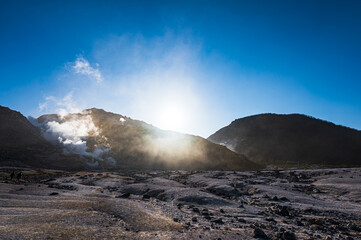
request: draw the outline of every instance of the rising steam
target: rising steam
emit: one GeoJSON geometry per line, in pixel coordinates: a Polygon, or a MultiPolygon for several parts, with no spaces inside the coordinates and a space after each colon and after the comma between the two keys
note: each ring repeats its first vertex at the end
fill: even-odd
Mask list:
{"type": "Polygon", "coordinates": [[[96,166],[99,164],[97,160],[101,161],[105,161],[111,165],[115,165],[115,159],[106,156],[110,152],[110,148],[106,144],[106,138],[100,135],[99,129],[95,126],[89,111],[82,111],[81,113],[71,114],[59,114],[55,117],[51,115],[46,116],[45,119],[41,119],[37,121],[32,118],[31,122],[38,127],[40,127],[42,134],[48,141],[56,145],[63,147],[63,153],[67,155],[72,154],[76,154],[82,157],[87,157],[92,159],[92,163],[88,165],[96,166]],[[96,139],[104,144],[100,145],[96,143],[92,146],[86,142],[91,138],[96,139]]]}

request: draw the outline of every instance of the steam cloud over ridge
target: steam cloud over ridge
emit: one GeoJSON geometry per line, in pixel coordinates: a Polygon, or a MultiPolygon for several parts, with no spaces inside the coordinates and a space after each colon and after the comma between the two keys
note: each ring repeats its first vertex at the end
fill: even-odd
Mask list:
{"type": "Polygon", "coordinates": [[[79,113],[63,115],[45,115],[37,121],[34,119],[30,119],[32,123],[41,129],[42,134],[47,140],[56,145],[63,147],[64,154],[76,154],[82,157],[87,157],[92,159],[92,162],[88,162],[89,165],[97,166],[98,164],[97,160],[103,161],[105,160],[113,166],[115,163],[115,159],[105,156],[110,152],[110,148],[106,146],[106,138],[100,135],[99,130],[94,124],[93,120],[90,114],[90,110],[79,113]],[[101,146],[97,144],[90,146],[87,142],[89,138],[93,138],[100,139],[100,141],[105,143],[101,146]]]}

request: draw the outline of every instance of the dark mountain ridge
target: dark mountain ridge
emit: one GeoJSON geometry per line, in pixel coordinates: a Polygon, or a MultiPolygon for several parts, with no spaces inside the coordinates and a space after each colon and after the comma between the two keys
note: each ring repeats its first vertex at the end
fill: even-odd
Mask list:
{"type": "Polygon", "coordinates": [[[361,166],[361,132],[355,129],[333,124],[333,123],[300,114],[261,114],[238,119],[234,121],[229,125],[219,130],[208,138],[212,142],[225,145],[229,148],[239,153],[245,154],[250,160],[263,165],[271,165],[283,167],[291,166],[300,167],[305,167],[314,165],[319,166],[339,167],[344,166],[361,166]]]}
{"type": "Polygon", "coordinates": [[[71,156],[66,156],[62,154],[62,150],[51,144],[45,139],[42,136],[39,130],[34,126],[19,112],[14,111],[6,107],[0,106],[0,165],[14,166],[60,168],[65,169],[78,168],[83,166],[83,164],[75,159],[71,156]]]}

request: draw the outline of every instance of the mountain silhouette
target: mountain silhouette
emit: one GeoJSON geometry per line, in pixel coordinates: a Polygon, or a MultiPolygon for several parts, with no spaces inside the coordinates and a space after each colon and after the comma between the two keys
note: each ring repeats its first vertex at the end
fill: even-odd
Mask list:
{"type": "Polygon", "coordinates": [[[213,142],[224,145],[236,152],[246,155],[250,160],[255,162],[264,166],[271,165],[281,167],[307,167],[311,166],[342,167],[361,166],[361,132],[357,130],[341,126],[311,117],[299,114],[280,115],[278,114],[261,114],[238,119],[234,121],[229,125],[219,130],[207,139],[213,142]]]}

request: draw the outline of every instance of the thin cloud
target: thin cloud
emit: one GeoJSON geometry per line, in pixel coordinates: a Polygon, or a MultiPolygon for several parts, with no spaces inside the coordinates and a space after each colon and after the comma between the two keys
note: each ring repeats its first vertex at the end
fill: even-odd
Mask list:
{"type": "Polygon", "coordinates": [[[71,92],[67,94],[67,95],[60,99],[53,96],[50,96],[46,97],[44,102],[39,104],[38,108],[40,112],[49,111],[54,111],[61,117],[63,117],[69,113],[77,113],[81,111],[81,110],[77,105],[73,99],[73,92],[71,92]]]}
{"type": "Polygon", "coordinates": [[[72,68],[75,73],[88,76],[96,80],[97,83],[102,83],[103,81],[103,77],[99,69],[99,65],[97,64],[96,63],[96,68],[92,67],[90,64],[84,57],[80,56],[75,60],[74,65],[72,65],[72,68]]]}

